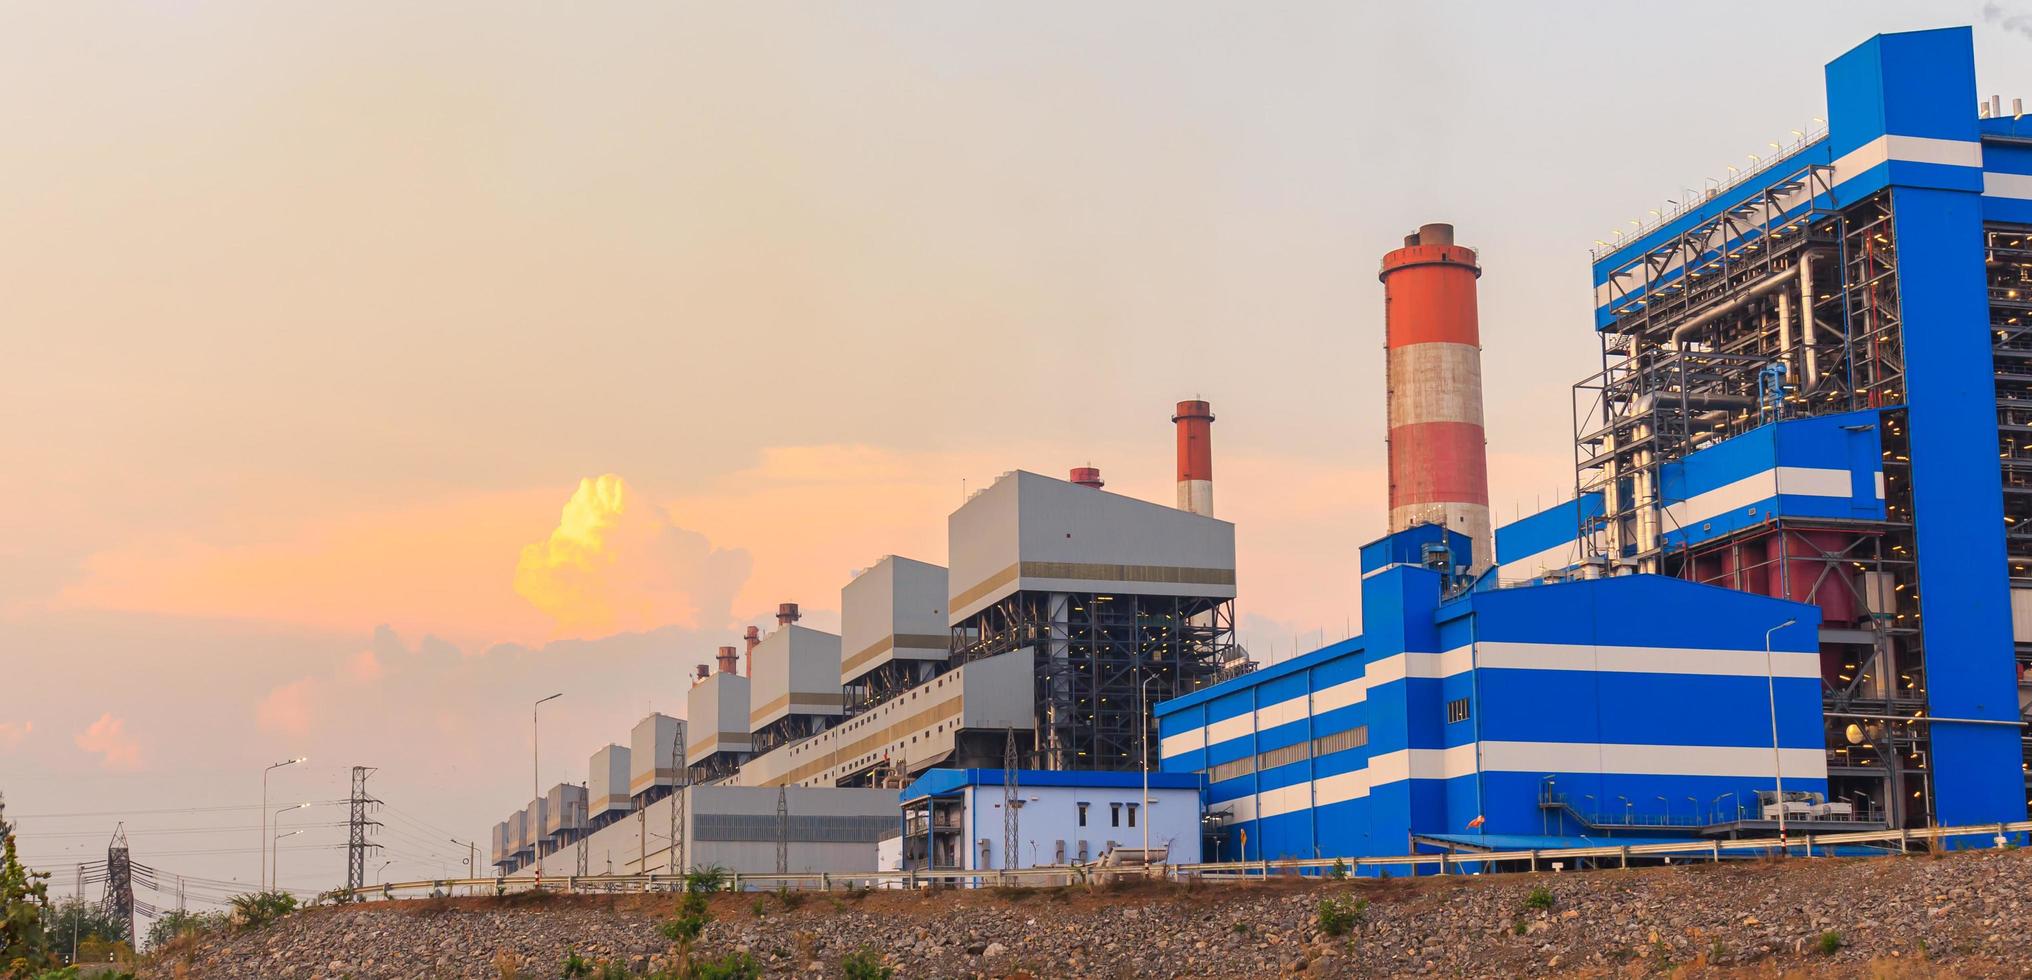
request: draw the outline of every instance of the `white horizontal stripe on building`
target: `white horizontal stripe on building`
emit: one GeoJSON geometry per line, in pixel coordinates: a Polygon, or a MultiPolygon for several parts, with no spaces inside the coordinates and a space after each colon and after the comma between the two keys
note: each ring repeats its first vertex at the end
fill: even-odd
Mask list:
{"type": "MultiPolygon", "coordinates": [[[[1763,650],[1703,649],[1611,646],[1484,641],[1477,645],[1477,667],[1488,669],[1559,670],[1714,676],[1766,676],[1766,656],[1763,650]]],[[[1820,678],[1819,653],[1775,651],[1769,660],[1772,676],[1791,678],[1820,678]]]]}
{"type": "Polygon", "coordinates": [[[1663,510],[1670,522],[1668,526],[1675,529],[1691,528],[1728,512],[1743,509],[1781,493],[1804,496],[1847,498],[1853,495],[1853,474],[1845,469],[1790,467],[1780,466],[1752,474],[1732,482],[1665,506],[1663,510]]]}
{"type": "MultiPolygon", "coordinates": [[[[1819,748],[1785,748],[1775,756],[1769,747],[1491,741],[1481,743],[1481,772],[1583,773],[1704,777],[1768,778],[1778,774],[1774,763],[1783,763],[1782,775],[1805,780],[1826,779],[1825,753],[1819,748]]],[[[1227,809],[1235,822],[1266,818],[1367,797],[1377,787],[1412,779],[1448,780],[1477,773],[1476,747],[1473,743],[1442,749],[1408,749],[1376,756],[1366,767],[1209,804],[1212,810],[1227,809]]]]}
{"type": "Polygon", "coordinates": [[[1991,171],[1984,174],[1984,196],[2032,200],[2032,175],[2003,173],[1991,171]]]}
{"type": "Polygon", "coordinates": [[[1537,577],[1548,571],[1563,570],[1579,562],[1579,543],[1577,539],[1563,542],[1531,555],[1499,565],[1498,576],[1500,581],[1520,581],[1537,577]]]}
{"type": "MultiPolygon", "coordinates": [[[[1482,765],[1485,772],[1567,772],[1639,775],[1738,777],[1773,777],[1775,757],[1770,746],[1708,746],[1489,741],[1483,743],[1482,765]]],[[[1826,758],[1823,748],[1782,748],[1783,775],[1807,779],[1826,778],[1826,758]]]]}
{"type": "Polygon", "coordinates": [[[1207,728],[1200,727],[1162,737],[1160,741],[1160,757],[1168,758],[1203,749],[1206,745],[1207,728]]]}

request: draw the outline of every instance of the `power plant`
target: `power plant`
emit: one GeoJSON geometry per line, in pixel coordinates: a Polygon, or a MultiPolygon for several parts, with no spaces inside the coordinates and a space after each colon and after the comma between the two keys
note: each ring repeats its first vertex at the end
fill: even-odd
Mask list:
{"type": "Polygon", "coordinates": [[[975,492],[948,517],[944,563],[887,555],[842,587],[840,635],[800,626],[797,604],[782,605],[775,629],[698,666],[682,721],[656,716],[589,760],[589,789],[556,788],[495,827],[495,866],[504,873],[679,870],[705,863],[762,871],[767,842],[778,870],[986,869],[1085,863],[1129,849],[1141,860],[1306,858],[1521,849],[2021,821],[2027,816],[2032,603],[2032,126],[1977,98],[1972,40],[1967,28],[1876,36],[1826,66],[1827,126],[1597,250],[1592,264],[1599,359],[1573,387],[1573,496],[1497,529],[1491,526],[1477,291],[1484,261],[1445,224],[1425,224],[1382,257],[1388,409],[1388,532],[1356,554],[1365,633],[1259,670],[1235,640],[1235,525],[1213,517],[1211,404],[1196,398],[1176,403],[1177,506],[1114,494],[1091,464],[1061,480],[1018,470],[975,492]]]}

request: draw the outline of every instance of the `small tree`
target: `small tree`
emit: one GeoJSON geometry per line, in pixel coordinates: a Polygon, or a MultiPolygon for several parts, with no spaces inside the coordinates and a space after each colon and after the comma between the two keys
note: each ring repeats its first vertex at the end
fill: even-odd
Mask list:
{"type": "Polygon", "coordinates": [[[221,929],[227,924],[227,914],[222,912],[205,912],[178,909],[165,911],[149,928],[146,938],[146,946],[152,950],[160,949],[168,944],[186,936],[199,935],[221,929]]]}
{"type": "Polygon", "coordinates": [[[4,820],[4,797],[0,797],[0,976],[23,975],[51,964],[43,923],[48,906],[46,873],[32,872],[19,862],[12,825],[4,820]]]}

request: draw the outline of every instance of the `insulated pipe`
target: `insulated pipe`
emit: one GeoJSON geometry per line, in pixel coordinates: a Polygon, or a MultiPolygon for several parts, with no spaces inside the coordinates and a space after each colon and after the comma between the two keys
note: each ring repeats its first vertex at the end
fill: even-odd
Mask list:
{"type": "Polygon", "coordinates": [[[1739,296],[1692,318],[1674,329],[1671,336],[1672,346],[1683,347],[1695,331],[1720,317],[1737,311],[1754,299],[1791,281],[1799,275],[1800,266],[1795,266],[1760,282],[1739,296]]]}
{"type": "Polygon", "coordinates": [[[1798,267],[1800,271],[1801,315],[1801,339],[1804,350],[1804,387],[1809,391],[1815,387],[1819,376],[1817,361],[1817,325],[1815,316],[1816,296],[1814,291],[1813,272],[1814,252],[1802,253],[1798,267]]]}
{"type": "Polygon", "coordinates": [[[1407,237],[1405,245],[1384,255],[1379,272],[1386,303],[1389,523],[1392,533],[1419,524],[1437,524],[1468,537],[1472,543],[1471,574],[1490,567],[1492,558],[1476,283],[1481,272],[1475,252],[1455,243],[1451,225],[1429,224],[1407,237]]]}
{"type": "Polygon", "coordinates": [[[1187,400],[1178,403],[1172,420],[1175,424],[1177,439],[1177,508],[1204,516],[1213,516],[1213,500],[1210,428],[1215,419],[1208,402],[1201,400],[1187,400]]]}

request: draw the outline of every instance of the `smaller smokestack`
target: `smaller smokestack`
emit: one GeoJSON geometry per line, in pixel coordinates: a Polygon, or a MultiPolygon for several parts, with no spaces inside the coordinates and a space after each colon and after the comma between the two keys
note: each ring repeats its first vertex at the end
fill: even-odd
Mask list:
{"type": "Polygon", "coordinates": [[[735,646],[720,646],[718,650],[718,672],[731,674],[736,671],[738,657],[735,646]]]}
{"type": "Polygon", "coordinates": [[[706,680],[710,675],[710,667],[706,664],[698,664],[696,667],[696,679],[700,681],[706,680]]]}
{"type": "Polygon", "coordinates": [[[1101,489],[1105,485],[1098,468],[1087,466],[1071,468],[1069,481],[1078,485],[1095,489],[1101,489]]]}
{"type": "Polygon", "coordinates": [[[1213,500],[1210,427],[1215,419],[1208,402],[1200,399],[1177,402],[1176,413],[1171,419],[1176,424],[1177,446],[1177,508],[1204,516],[1213,516],[1213,500]]]}
{"type": "Polygon", "coordinates": [[[1421,225],[1415,236],[1417,244],[1432,246],[1454,245],[1454,226],[1449,223],[1429,223],[1421,225]]]}
{"type": "Polygon", "coordinates": [[[761,641],[759,627],[752,626],[747,627],[743,638],[745,643],[743,676],[752,676],[752,653],[761,641]]]}
{"type": "Polygon", "coordinates": [[[801,618],[798,604],[793,602],[780,604],[776,617],[779,627],[793,624],[801,618]]]}

